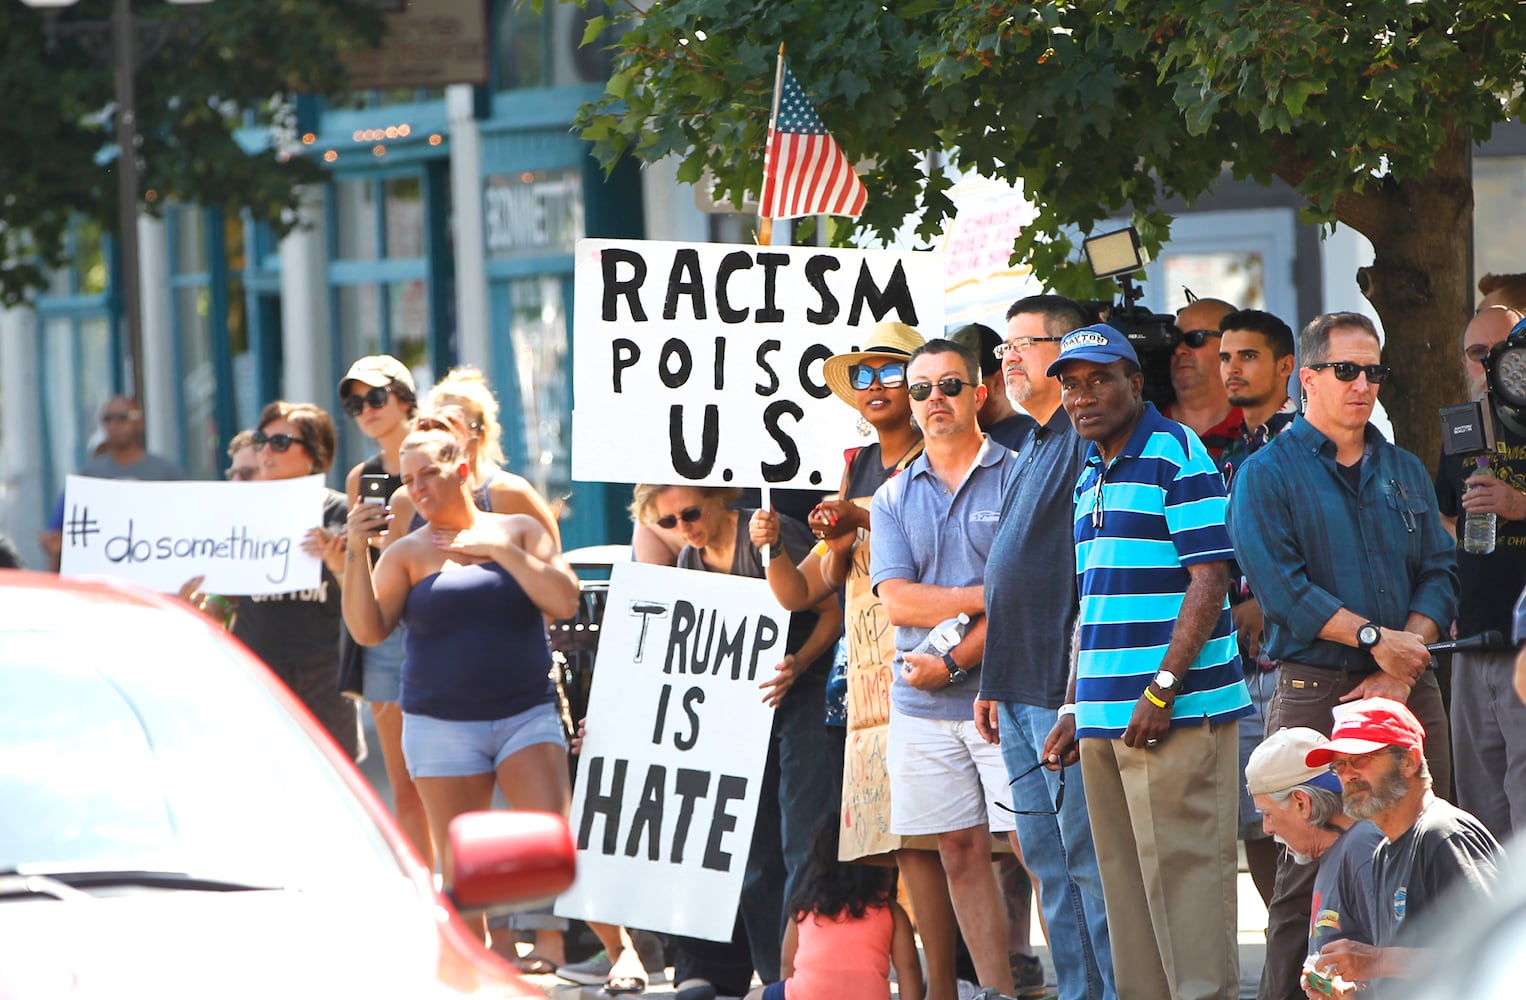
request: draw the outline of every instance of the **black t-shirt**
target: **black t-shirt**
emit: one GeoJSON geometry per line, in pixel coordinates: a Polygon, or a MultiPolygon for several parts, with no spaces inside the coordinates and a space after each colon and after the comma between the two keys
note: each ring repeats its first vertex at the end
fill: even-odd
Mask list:
{"type": "Polygon", "coordinates": [[[1373,944],[1381,948],[1396,945],[1409,922],[1423,916],[1446,891],[1462,885],[1479,900],[1488,899],[1499,879],[1498,866],[1503,860],[1499,843],[1477,819],[1440,798],[1432,798],[1411,828],[1394,841],[1381,844],[1373,857],[1373,886],[1375,894],[1373,914],[1373,944]]]}
{"type": "MultiPolygon", "coordinates": [[[[1475,472],[1476,460],[1470,456],[1466,461],[1458,456],[1443,456],[1438,466],[1436,489],[1439,510],[1445,515],[1457,518],[1457,564],[1459,585],[1458,637],[1465,638],[1489,629],[1500,630],[1507,638],[1511,635],[1513,606],[1526,583],[1526,522],[1498,519],[1495,551],[1487,556],[1464,552],[1461,542],[1464,532],[1461,499],[1465,480],[1475,472]]],[[[1502,425],[1496,453],[1490,456],[1491,468],[1498,477],[1516,489],[1526,490],[1526,439],[1502,425]]]]}
{"type": "MultiPolygon", "coordinates": [[[[327,669],[331,675],[337,671],[341,612],[341,595],[338,583],[325,565],[317,588],[278,595],[240,596],[234,634],[292,687],[298,675],[314,669],[327,669]]],[[[324,502],[323,526],[332,530],[342,530],[346,520],[347,508],[345,495],[327,489],[324,502]]]]}

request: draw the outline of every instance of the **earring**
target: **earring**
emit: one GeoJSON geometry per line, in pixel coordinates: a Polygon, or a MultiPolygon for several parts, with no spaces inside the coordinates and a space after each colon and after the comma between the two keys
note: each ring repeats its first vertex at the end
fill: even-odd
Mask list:
{"type": "Polygon", "coordinates": [[[873,427],[862,414],[857,419],[857,431],[860,436],[867,438],[873,434],[873,427]]]}

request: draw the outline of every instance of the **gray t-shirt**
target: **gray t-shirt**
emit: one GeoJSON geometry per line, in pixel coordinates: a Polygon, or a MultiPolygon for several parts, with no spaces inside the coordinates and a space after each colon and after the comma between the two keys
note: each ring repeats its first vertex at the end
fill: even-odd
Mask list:
{"type": "Polygon", "coordinates": [[[1331,941],[1349,939],[1368,944],[1373,943],[1373,854],[1385,838],[1381,830],[1370,821],[1362,820],[1349,827],[1319,859],[1313,890],[1308,954],[1315,954],[1331,941]]]}
{"type": "Polygon", "coordinates": [[[86,461],[79,470],[79,475],[96,478],[108,479],[154,481],[176,481],[186,479],[183,471],[172,461],[148,452],[135,463],[119,464],[108,455],[103,453],[86,461]]]}
{"type": "MultiPolygon", "coordinates": [[[[877,589],[886,580],[898,579],[944,587],[981,586],[1001,514],[1003,496],[1018,467],[1017,455],[987,438],[966,477],[951,493],[932,471],[924,453],[904,473],[889,480],[876,492],[871,503],[871,585],[877,589]]],[[[908,716],[944,720],[970,720],[979,683],[978,675],[965,683],[925,692],[914,688],[900,676],[904,653],[918,647],[931,627],[897,626],[895,632],[896,655],[891,696],[892,710],[908,716]]]]}
{"type": "Polygon", "coordinates": [[[1028,434],[1018,442],[1015,478],[1006,492],[984,579],[988,629],[978,697],[1054,709],[1064,705],[1070,658],[1070,641],[1078,605],[1075,583],[1075,547],[1073,536],[1074,487],[1084,469],[1088,443],[1076,435],[1063,408],[1058,408],[1043,427],[1033,422],[1028,434]]]}
{"type": "Polygon", "coordinates": [[[1490,897],[1499,880],[1498,866],[1503,860],[1500,845],[1478,819],[1438,797],[1433,797],[1424,807],[1415,824],[1395,841],[1381,844],[1375,853],[1373,862],[1374,912],[1374,944],[1385,948],[1402,942],[1400,936],[1414,918],[1423,917],[1444,892],[1463,885],[1480,900],[1490,897]]]}

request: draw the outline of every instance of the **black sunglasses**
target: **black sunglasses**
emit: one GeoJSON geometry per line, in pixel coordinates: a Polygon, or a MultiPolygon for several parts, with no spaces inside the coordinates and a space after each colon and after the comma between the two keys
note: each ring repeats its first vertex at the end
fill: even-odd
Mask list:
{"type": "Polygon", "coordinates": [[[900,387],[906,383],[906,362],[891,362],[876,368],[866,364],[855,364],[850,366],[848,371],[850,384],[856,390],[866,390],[872,388],[877,379],[880,386],[887,389],[900,387]]]}
{"type": "Polygon", "coordinates": [[[299,444],[311,451],[310,445],[304,438],[296,437],[283,433],[268,435],[263,431],[255,431],[252,444],[257,451],[262,450],[267,446],[276,453],[286,453],[293,444],[299,444]]]}
{"type": "Polygon", "coordinates": [[[656,520],[656,525],[667,530],[675,529],[680,520],[685,523],[692,523],[698,520],[702,514],[702,507],[697,506],[685,509],[677,515],[667,515],[656,520]]]}
{"type": "MultiPolygon", "coordinates": [[[[1037,816],[1058,815],[1063,805],[1065,790],[1065,770],[1062,766],[1057,772],[1059,781],[1058,787],[1055,797],[1055,805],[1053,810],[1017,810],[1000,802],[994,803],[999,807],[1015,815],[1033,815],[1037,816]]],[[[1041,760],[1009,781],[1009,787],[1026,777],[1046,767],[1046,763],[1041,760]]]]}
{"type": "Polygon", "coordinates": [[[1179,342],[1184,343],[1191,349],[1201,348],[1207,341],[1209,337],[1222,337],[1222,331],[1201,329],[1186,331],[1181,331],[1179,342]]]}
{"type": "Polygon", "coordinates": [[[1392,370],[1390,366],[1379,364],[1361,365],[1348,361],[1314,363],[1304,366],[1313,371],[1333,369],[1336,379],[1345,382],[1354,382],[1359,374],[1365,374],[1369,383],[1380,384],[1387,380],[1392,370]]]}
{"type": "Polygon", "coordinates": [[[359,417],[367,405],[373,409],[379,409],[387,404],[390,394],[390,387],[373,387],[363,394],[350,394],[343,399],[342,404],[346,413],[352,417],[359,417]]]}
{"type": "Polygon", "coordinates": [[[918,401],[924,401],[929,398],[935,385],[945,397],[958,397],[965,386],[973,386],[977,383],[963,381],[957,378],[951,377],[934,382],[923,382],[913,383],[908,386],[908,393],[911,399],[918,401]]]}

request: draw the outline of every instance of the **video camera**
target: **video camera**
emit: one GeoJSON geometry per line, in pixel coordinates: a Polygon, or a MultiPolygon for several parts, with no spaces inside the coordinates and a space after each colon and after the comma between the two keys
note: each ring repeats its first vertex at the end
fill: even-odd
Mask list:
{"type": "Polygon", "coordinates": [[[1440,409],[1443,454],[1469,457],[1493,452],[1499,435],[1498,420],[1504,420],[1521,432],[1526,433],[1526,318],[1514,326],[1507,338],[1485,354],[1481,362],[1486,374],[1486,390],[1482,399],[1440,409]]]}
{"type": "Polygon", "coordinates": [[[1094,301],[1081,303],[1096,312],[1100,321],[1117,329],[1129,340],[1138,355],[1144,379],[1144,398],[1162,409],[1175,399],[1170,373],[1171,356],[1183,336],[1171,314],[1153,314],[1138,303],[1144,293],[1133,285],[1132,275],[1150,261],[1142,247],[1136,229],[1128,228],[1085,239],[1083,245],[1089,266],[1096,279],[1117,278],[1121,287],[1120,302],[1094,301]]]}

